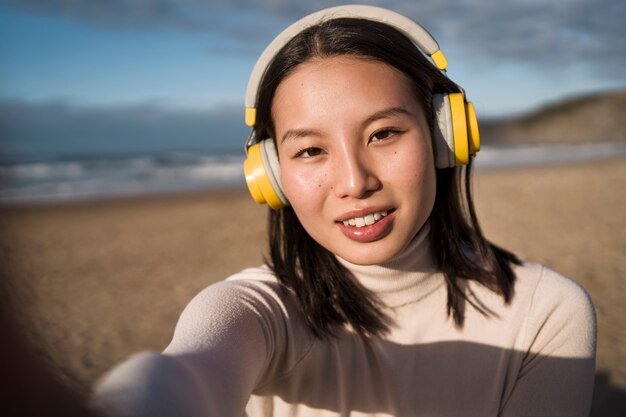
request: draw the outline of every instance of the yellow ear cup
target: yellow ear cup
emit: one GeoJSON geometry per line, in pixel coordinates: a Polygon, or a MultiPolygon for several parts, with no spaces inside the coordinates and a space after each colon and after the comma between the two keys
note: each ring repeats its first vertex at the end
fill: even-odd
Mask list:
{"type": "Polygon", "coordinates": [[[272,209],[279,209],[285,206],[272,185],[265,167],[261,153],[261,142],[251,146],[248,150],[248,155],[244,163],[244,172],[248,188],[254,200],[259,204],[267,203],[272,209]]]}
{"type": "Polygon", "coordinates": [[[471,102],[466,102],[465,106],[467,125],[468,138],[469,142],[469,151],[470,155],[474,156],[480,149],[480,136],[475,108],[471,102]]]}
{"type": "Polygon", "coordinates": [[[256,203],[260,204],[264,204],[266,201],[259,183],[263,181],[264,170],[260,153],[260,148],[259,144],[255,144],[248,149],[247,153],[247,157],[244,162],[244,173],[249,191],[256,203]]]}
{"type": "Polygon", "coordinates": [[[451,118],[453,127],[454,141],[455,165],[466,165],[469,161],[469,149],[466,118],[465,111],[465,101],[462,93],[449,93],[451,118]]]}

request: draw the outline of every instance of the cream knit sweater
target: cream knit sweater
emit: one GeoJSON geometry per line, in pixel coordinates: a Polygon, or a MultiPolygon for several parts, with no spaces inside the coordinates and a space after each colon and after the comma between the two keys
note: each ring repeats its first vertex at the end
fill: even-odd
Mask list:
{"type": "Polygon", "coordinates": [[[464,328],[458,329],[446,313],[446,290],[442,276],[433,266],[429,251],[426,226],[401,256],[384,266],[357,266],[341,260],[364,286],[380,296],[394,325],[384,337],[363,338],[344,328],[334,340],[322,341],[314,338],[305,326],[293,302],[282,291],[267,266],[245,270],[200,292],[183,311],[171,342],[163,353],[139,353],[113,369],[99,382],[91,402],[93,407],[109,416],[217,416],[403,416],[588,416],[593,388],[596,331],[594,309],[586,292],[572,281],[540,265],[529,263],[517,268],[514,300],[507,306],[499,296],[472,281],[465,287],[469,296],[491,314],[484,316],[466,303],[464,328]]]}

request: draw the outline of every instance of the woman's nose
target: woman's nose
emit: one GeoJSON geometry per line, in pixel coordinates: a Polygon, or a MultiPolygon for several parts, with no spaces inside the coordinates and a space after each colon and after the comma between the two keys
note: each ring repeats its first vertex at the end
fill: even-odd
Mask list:
{"type": "Polygon", "coordinates": [[[333,189],[337,197],[344,198],[348,197],[357,198],[364,198],[370,193],[380,188],[381,183],[376,173],[376,169],[369,163],[367,159],[358,154],[350,154],[337,159],[334,163],[333,182],[334,182],[333,189]]]}

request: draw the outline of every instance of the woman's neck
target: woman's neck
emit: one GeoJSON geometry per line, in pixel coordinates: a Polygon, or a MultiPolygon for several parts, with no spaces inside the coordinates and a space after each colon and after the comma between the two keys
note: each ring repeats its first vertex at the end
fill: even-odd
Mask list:
{"type": "Polygon", "coordinates": [[[396,307],[416,301],[426,296],[443,284],[442,275],[438,274],[432,258],[429,235],[430,226],[427,222],[414,238],[409,243],[406,248],[392,259],[382,264],[374,265],[359,265],[353,264],[337,256],[340,263],[353,273],[359,283],[379,297],[388,307],[396,307]]]}

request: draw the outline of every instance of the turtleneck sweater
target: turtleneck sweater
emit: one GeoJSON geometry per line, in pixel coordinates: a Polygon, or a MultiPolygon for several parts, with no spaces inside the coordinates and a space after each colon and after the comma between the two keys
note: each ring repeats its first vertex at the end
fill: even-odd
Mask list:
{"type": "Polygon", "coordinates": [[[143,352],[132,356],[105,375],[97,385],[90,405],[106,416],[293,416],[297,417],[324,416],[588,416],[594,380],[596,322],[593,306],[587,293],[576,283],[538,264],[527,263],[515,268],[516,280],[512,302],[505,304],[503,297],[473,281],[464,281],[463,290],[472,303],[465,303],[463,327],[456,326],[447,312],[447,291],[443,275],[436,269],[430,252],[427,224],[400,255],[386,264],[371,266],[355,265],[339,259],[361,284],[378,297],[390,321],[389,331],[380,336],[362,337],[347,328],[338,329],[336,337],[323,340],[313,337],[292,299],[267,266],[248,269],[204,289],[190,302],[181,315],[171,342],[163,352],[143,352]],[[471,304],[482,307],[482,313],[471,304]]]}

